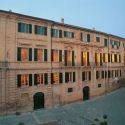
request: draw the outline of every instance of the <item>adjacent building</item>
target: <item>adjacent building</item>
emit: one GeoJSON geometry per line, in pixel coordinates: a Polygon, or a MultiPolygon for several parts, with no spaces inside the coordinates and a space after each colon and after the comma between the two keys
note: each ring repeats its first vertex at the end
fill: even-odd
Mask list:
{"type": "Polygon", "coordinates": [[[104,94],[120,87],[124,83],[123,79],[125,76],[125,40],[124,38],[91,29],[65,24],[63,18],[60,23],[58,22],[30,16],[20,14],[9,11],[4,11],[0,10],[0,113],[5,114],[13,112],[30,111],[41,108],[46,108],[53,107],[80,100],[86,100],[91,98],[97,96],[104,94]]]}

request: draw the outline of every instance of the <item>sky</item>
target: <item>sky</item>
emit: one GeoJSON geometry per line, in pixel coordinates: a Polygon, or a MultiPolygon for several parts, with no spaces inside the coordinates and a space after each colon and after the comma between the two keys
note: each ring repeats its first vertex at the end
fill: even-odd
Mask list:
{"type": "Polygon", "coordinates": [[[94,28],[98,31],[100,31],[123,37],[125,38],[125,0],[0,0],[0,9],[3,10],[7,10],[7,11],[11,9],[14,12],[37,17],[53,20],[59,22],[61,21],[61,18],[64,18],[64,22],[67,24],[76,25],[74,26],[79,26],[91,29],[94,28]]]}

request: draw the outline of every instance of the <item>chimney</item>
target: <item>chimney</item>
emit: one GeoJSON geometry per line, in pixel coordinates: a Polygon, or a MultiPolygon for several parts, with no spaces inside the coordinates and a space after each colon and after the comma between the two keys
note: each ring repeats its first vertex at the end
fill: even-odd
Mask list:
{"type": "Polygon", "coordinates": [[[64,24],[64,18],[61,18],[61,23],[64,24]]]}

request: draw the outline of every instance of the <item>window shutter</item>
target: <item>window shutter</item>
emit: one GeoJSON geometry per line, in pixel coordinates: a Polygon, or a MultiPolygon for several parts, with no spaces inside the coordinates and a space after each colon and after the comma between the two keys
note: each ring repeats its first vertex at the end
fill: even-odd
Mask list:
{"type": "Polygon", "coordinates": [[[90,66],[89,57],[89,52],[87,52],[87,66],[90,66]]]}
{"type": "Polygon", "coordinates": [[[97,53],[95,53],[95,63],[97,66],[97,53]]]}
{"type": "Polygon", "coordinates": [[[53,61],[53,50],[51,50],[51,61],[53,61]]]}
{"type": "Polygon", "coordinates": [[[51,36],[52,38],[54,34],[53,31],[55,30],[51,29],[51,36]]]}
{"type": "Polygon", "coordinates": [[[112,61],[112,53],[111,55],[111,63],[112,61]]]}
{"type": "Polygon", "coordinates": [[[82,81],[85,81],[85,72],[82,72],[82,81]]]}
{"type": "Polygon", "coordinates": [[[72,38],[74,38],[74,33],[72,31],[72,38]]]}
{"type": "Polygon", "coordinates": [[[102,65],[102,53],[100,53],[100,65],[102,65]]]}
{"type": "Polygon", "coordinates": [[[72,51],[72,66],[75,66],[74,55],[74,51],[72,51]]]}
{"type": "Polygon", "coordinates": [[[62,38],[62,30],[59,30],[59,38],[62,38]]]}
{"type": "Polygon", "coordinates": [[[110,70],[108,70],[108,78],[110,78],[110,70]]]}
{"type": "Polygon", "coordinates": [[[64,31],[64,37],[66,37],[66,31],[64,31]]]}
{"type": "Polygon", "coordinates": [[[34,85],[37,85],[37,74],[34,74],[34,85]]]}
{"type": "Polygon", "coordinates": [[[18,23],[18,32],[21,32],[21,23],[18,23]]]}
{"type": "Polygon", "coordinates": [[[21,61],[21,48],[19,46],[17,49],[17,61],[21,61]]]}
{"type": "Polygon", "coordinates": [[[32,48],[29,48],[29,61],[32,61],[32,48]]]}
{"type": "Polygon", "coordinates": [[[35,47],[34,52],[34,61],[38,61],[37,49],[35,47]]]}
{"type": "Polygon", "coordinates": [[[18,74],[17,77],[17,87],[21,87],[21,75],[18,74]]]}
{"type": "Polygon", "coordinates": [[[67,72],[65,72],[65,83],[69,82],[68,81],[68,77],[69,73],[67,72]]]}
{"type": "Polygon", "coordinates": [[[91,80],[91,71],[89,71],[89,80],[91,80]]]}
{"type": "Polygon", "coordinates": [[[47,59],[47,49],[44,49],[44,60],[46,63],[47,59]]]}
{"type": "Polygon", "coordinates": [[[29,86],[32,86],[32,74],[29,74],[29,86]]]}
{"type": "Polygon", "coordinates": [[[73,82],[75,82],[75,72],[73,72],[73,82]]]}
{"type": "Polygon", "coordinates": [[[98,71],[96,71],[96,79],[98,79],[98,71]]]}
{"type": "Polygon", "coordinates": [[[62,62],[62,50],[59,50],[59,62],[62,62]]]}
{"type": "Polygon", "coordinates": [[[104,71],[102,71],[102,79],[104,79],[104,71]]]}
{"type": "Polygon", "coordinates": [[[110,62],[110,53],[108,53],[108,62],[110,62]]]}
{"type": "Polygon", "coordinates": [[[53,84],[54,83],[53,78],[53,73],[51,73],[51,84],[53,84]]]}
{"type": "Polygon", "coordinates": [[[65,62],[65,66],[67,66],[67,50],[64,50],[65,62]]]}
{"type": "Polygon", "coordinates": [[[47,35],[47,27],[44,27],[44,35],[47,35]]]}
{"type": "Polygon", "coordinates": [[[103,62],[105,62],[105,53],[103,53],[103,62]]]}
{"type": "Polygon", "coordinates": [[[83,41],[83,33],[80,33],[80,40],[83,41]]]}
{"type": "Polygon", "coordinates": [[[83,52],[81,52],[81,66],[83,66],[83,52]]]}
{"type": "Polygon", "coordinates": [[[35,29],[34,30],[35,34],[37,34],[37,25],[34,26],[35,29]]]}
{"type": "Polygon", "coordinates": [[[90,42],[90,34],[87,34],[87,42],[90,42]]]}
{"type": "Polygon", "coordinates": [[[105,78],[107,78],[107,71],[105,71],[105,78]]]}
{"type": "Polygon", "coordinates": [[[29,24],[29,33],[32,33],[32,26],[33,25],[29,24]]]}
{"type": "Polygon", "coordinates": [[[61,73],[59,73],[59,83],[63,83],[63,74],[61,73]]]}
{"type": "Polygon", "coordinates": [[[119,53],[119,62],[121,62],[121,55],[119,53]]]}
{"type": "Polygon", "coordinates": [[[48,83],[48,74],[46,72],[44,75],[44,84],[47,85],[48,83]]]}

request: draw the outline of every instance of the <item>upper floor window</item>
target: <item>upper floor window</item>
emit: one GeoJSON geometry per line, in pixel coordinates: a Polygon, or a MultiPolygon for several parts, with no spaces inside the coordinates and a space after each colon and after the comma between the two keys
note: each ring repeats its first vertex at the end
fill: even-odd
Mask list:
{"type": "Polygon", "coordinates": [[[81,64],[82,66],[86,65],[89,66],[90,65],[89,60],[89,52],[81,52],[81,64]]]}
{"type": "Polygon", "coordinates": [[[35,25],[35,34],[43,35],[47,35],[47,27],[35,25]]]}
{"type": "Polygon", "coordinates": [[[91,38],[90,39],[90,34],[87,34],[86,39],[87,42],[90,42],[91,38]]]}
{"type": "Polygon", "coordinates": [[[97,65],[101,64],[99,65],[102,65],[102,53],[98,53],[100,52],[96,53],[95,54],[95,64],[97,65]]]}
{"type": "Polygon", "coordinates": [[[65,72],[65,83],[71,82],[75,82],[75,72],[65,72]]]}
{"type": "Polygon", "coordinates": [[[108,53],[103,53],[103,62],[108,62],[108,53]]]}
{"type": "Polygon", "coordinates": [[[74,32],[72,32],[64,31],[64,37],[69,38],[74,38],[74,32]]]}
{"type": "Polygon", "coordinates": [[[91,80],[91,71],[86,71],[82,72],[82,81],[89,80],[91,80]]]}
{"type": "Polygon", "coordinates": [[[96,37],[96,42],[100,42],[100,37],[96,37]]]}
{"type": "Polygon", "coordinates": [[[105,37],[104,40],[104,47],[108,47],[108,41],[105,37]]]}
{"type": "Polygon", "coordinates": [[[54,62],[62,62],[62,50],[57,50],[53,49],[51,52],[51,60],[54,62]]]}
{"type": "Polygon", "coordinates": [[[32,48],[24,48],[18,47],[17,50],[17,61],[22,61],[27,62],[28,61],[32,61],[32,48]]]}
{"type": "Polygon", "coordinates": [[[43,84],[44,80],[43,77],[43,73],[39,73],[41,74],[34,74],[34,85],[43,84]]]}
{"type": "Polygon", "coordinates": [[[18,32],[31,33],[32,33],[32,25],[31,24],[21,23],[19,21],[18,26],[18,32]]]}
{"type": "Polygon", "coordinates": [[[62,30],[55,29],[51,29],[51,36],[54,37],[58,38],[62,38],[62,30]]]}

